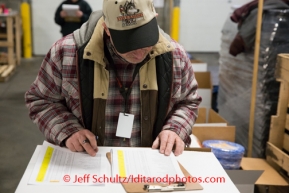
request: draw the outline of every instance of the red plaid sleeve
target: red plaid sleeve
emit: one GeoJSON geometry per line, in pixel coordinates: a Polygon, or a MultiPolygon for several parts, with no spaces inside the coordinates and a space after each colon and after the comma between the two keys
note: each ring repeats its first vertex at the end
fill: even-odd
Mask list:
{"type": "Polygon", "coordinates": [[[50,142],[59,145],[63,145],[61,142],[74,133],[82,129],[80,122],[81,117],[80,112],[80,105],[76,69],[76,49],[72,34],[66,37],[61,39],[53,45],[45,57],[41,65],[38,75],[28,91],[25,94],[25,98],[26,104],[29,110],[29,116],[44,134],[46,139],[50,142]]]}
{"type": "Polygon", "coordinates": [[[172,99],[170,103],[169,112],[166,123],[163,127],[163,129],[171,130],[178,134],[188,146],[191,142],[190,135],[192,132],[192,128],[194,124],[198,114],[198,107],[202,99],[198,94],[197,89],[198,86],[190,60],[182,46],[175,42],[171,42],[175,45],[175,50],[173,51],[174,67],[174,75],[172,93],[172,99]]]}

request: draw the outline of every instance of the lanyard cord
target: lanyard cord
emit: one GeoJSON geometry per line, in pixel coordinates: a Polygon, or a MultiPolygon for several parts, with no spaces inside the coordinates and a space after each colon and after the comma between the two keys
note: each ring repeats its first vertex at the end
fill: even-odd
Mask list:
{"type": "Polygon", "coordinates": [[[128,100],[132,90],[132,86],[135,78],[139,71],[140,67],[144,64],[146,60],[145,60],[140,63],[136,64],[136,66],[134,70],[133,75],[132,81],[129,87],[127,88],[124,87],[118,75],[116,67],[114,63],[107,47],[105,43],[104,46],[105,55],[110,65],[114,71],[116,76],[117,83],[119,88],[119,91],[123,98],[124,98],[125,106],[123,107],[125,107],[124,111],[125,113],[129,113],[128,108],[128,100]]]}

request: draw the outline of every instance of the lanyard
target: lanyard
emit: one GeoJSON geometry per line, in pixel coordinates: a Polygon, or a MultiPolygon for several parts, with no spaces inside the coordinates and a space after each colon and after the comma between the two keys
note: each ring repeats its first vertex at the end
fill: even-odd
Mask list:
{"type": "Polygon", "coordinates": [[[127,88],[125,88],[120,79],[118,75],[116,67],[113,61],[106,45],[105,44],[104,49],[106,57],[110,64],[110,68],[111,66],[113,70],[114,70],[117,82],[119,89],[120,94],[121,94],[124,99],[124,104],[125,106],[124,113],[129,113],[128,108],[129,110],[128,100],[132,90],[132,86],[135,78],[138,73],[140,68],[145,62],[145,60],[140,63],[136,64],[136,66],[134,70],[133,75],[132,81],[129,87],[127,88]]]}

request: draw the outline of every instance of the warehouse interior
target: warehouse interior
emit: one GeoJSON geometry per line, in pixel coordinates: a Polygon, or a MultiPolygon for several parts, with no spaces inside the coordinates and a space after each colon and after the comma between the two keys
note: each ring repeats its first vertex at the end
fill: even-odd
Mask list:
{"type": "MultiPolygon", "coordinates": [[[[261,1],[255,0],[197,0],[154,0],[158,24],[164,31],[183,46],[187,53],[195,70],[201,77],[203,73],[209,73],[209,79],[204,80],[204,75],[200,81],[209,82],[209,86],[203,84],[198,81],[201,90],[211,94],[203,96],[203,102],[200,106],[214,111],[227,125],[235,129],[233,142],[240,144],[245,148],[244,157],[260,159],[265,160],[280,177],[282,182],[274,184],[255,184],[254,193],[289,192],[289,97],[289,81],[288,76],[289,54],[289,2],[285,0],[265,0],[261,1]],[[243,18],[233,11],[244,11],[247,15],[243,18]],[[239,37],[244,37],[241,42],[239,37]]],[[[41,0],[1,0],[0,7],[4,11],[0,13],[0,122],[0,192],[10,193],[15,192],[21,192],[18,186],[37,145],[41,145],[46,138],[29,117],[29,112],[25,103],[24,95],[37,76],[41,64],[46,54],[54,42],[61,38],[60,28],[53,20],[56,9],[62,1],[58,0],[45,1],[41,0]],[[13,29],[9,31],[7,19],[10,12],[17,16],[18,22],[13,23],[13,29]],[[14,34],[13,40],[14,47],[10,48],[12,44],[4,43],[9,33],[14,34]],[[9,50],[13,52],[13,59],[9,58],[9,50]],[[19,25],[18,33],[15,25],[19,25]],[[7,67],[7,74],[3,69],[7,67]]],[[[87,0],[93,11],[102,10],[102,0],[87,0]]],[[[226,134],[219,133],[213,139],[226,139],[226,134]]]]}

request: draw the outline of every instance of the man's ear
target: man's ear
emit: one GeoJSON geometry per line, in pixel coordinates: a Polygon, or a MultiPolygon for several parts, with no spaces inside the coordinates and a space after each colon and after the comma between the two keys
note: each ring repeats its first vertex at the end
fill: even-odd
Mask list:
{"type": "Polygon", "coordinates": [[[102,24],[102,26],[103,26],[105,31],[108,36],[110,36],[110,34],[109,30],[106,25],[104,21],[102,24]]]}

